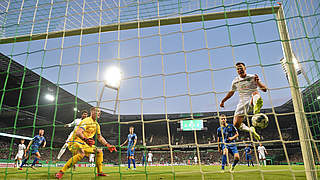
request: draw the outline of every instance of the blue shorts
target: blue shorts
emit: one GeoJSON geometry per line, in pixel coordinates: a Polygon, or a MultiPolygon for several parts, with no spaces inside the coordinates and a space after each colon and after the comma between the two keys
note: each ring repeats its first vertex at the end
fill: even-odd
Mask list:
{"type": "Polygon", "coordinates": [[[128,148],[127,153],[128,158],[130,156],[134,156],[135,149],[131,150],[131,148],[128,148]]]}
{"type": "Polygon", "coordinates": [[[40,151],[36,148],[31,150],[31,155],[34,154],[35,154],[40,151]]]}
{"type": "Polygon", "coordinates": [[[252,160],[252,156],[250,155],[246,155],[246,160],[249,161],[247,160],[252,160]]]}
{"type": "MultiPolygon", "coordinates": [[[[227,148],[230,154],[231,153],[233,155],[237,153],[238,153],[237,146],[235,145],[226,145],[227,148]]],[[[222,151],[224,148],[225,150],[225,146],[223,143],[221,146],[222,151]]]]}

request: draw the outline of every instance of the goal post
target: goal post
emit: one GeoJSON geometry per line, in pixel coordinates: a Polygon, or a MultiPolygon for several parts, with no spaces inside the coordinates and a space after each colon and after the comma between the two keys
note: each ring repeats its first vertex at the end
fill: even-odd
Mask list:
{"type": "Polygon", "coordinates": [[[309,126],[305,115],[303,103],[299,87],[298,79],[297,75],[296,70],[293,63],[293,55],[290,43],[290,39],[287,28],[285,20],[285,15],[281,6],[276,13],[277,19],[278,28],[284,55],[286,60],[286,64],[288,71],[288,78],[290,86],[292,99],[294,110],[297,126],[300,142],[303,159],[305,168],[306,176],[308,180],[313,180],[317,179],[317,175],[315,165],[314,157],[312,151],[310,134],[308,130],[309,126]]]}

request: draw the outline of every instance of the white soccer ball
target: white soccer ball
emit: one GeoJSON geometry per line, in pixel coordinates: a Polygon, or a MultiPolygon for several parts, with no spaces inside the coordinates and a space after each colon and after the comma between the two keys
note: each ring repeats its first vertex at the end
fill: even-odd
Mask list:
{"type": "Polygon", "coordinates": [[[264,113],[261,113],[253,115],[252,120],[252,125],[255,127],[261,128],[262,129],[267,127],[269,122],[269,120],[267,116],[268,115],[262,114],[264,113]]]}

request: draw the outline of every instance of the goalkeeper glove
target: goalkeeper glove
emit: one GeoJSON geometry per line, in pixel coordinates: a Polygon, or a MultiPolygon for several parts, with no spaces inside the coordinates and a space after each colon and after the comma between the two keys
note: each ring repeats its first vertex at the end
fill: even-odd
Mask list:
{"type": "Polygon", "coordinates": [[[92,138],[85,138],[82,140],[86,141],[84,142],[90,146],[94,145],[95,144],[95,140],[92,138]]]}
{"type": "Polygon", "coordinates": [[[117,150],[115,146],[108,144],[106,146],[110,152],[114,152],[113,151],[117,152],[117,150]]]}

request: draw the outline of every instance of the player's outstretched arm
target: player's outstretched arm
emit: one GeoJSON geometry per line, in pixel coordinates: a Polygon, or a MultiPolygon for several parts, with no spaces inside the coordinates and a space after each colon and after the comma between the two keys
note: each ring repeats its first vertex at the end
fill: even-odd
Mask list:
{"type": "Polygon", "coordinates": [[[70,127],[75,126],[75,120],[72,122],[64,125],[64,127],[70,127]]]}
{"type": "Polygon", "coordinates": [[[125,145],[128,141],[128,139],[126,139],[126,141],[120,145],[121,147],[125,145]]]}
{"type": "Polygon", "coordinates": [[[43,147],[44,149],[46,145],[46,141],[44,141],[43,147]]]}
{"type": "Polygon", "coordinates": [[[108,148],[110,152],[117,151],[115,147],[115,146],[112,145],[107,142],[104,137],[100,134],[98,134],[97,137],[98,141],[105,146],[108,147],[108,148]]]}
{"type": "Polygon", "coordinates": [[[220,107],[224,107],[224,103],[234,95],[235,91],[229,91],[227,94],[222,100],[220,104],[220,107]]]}

